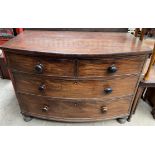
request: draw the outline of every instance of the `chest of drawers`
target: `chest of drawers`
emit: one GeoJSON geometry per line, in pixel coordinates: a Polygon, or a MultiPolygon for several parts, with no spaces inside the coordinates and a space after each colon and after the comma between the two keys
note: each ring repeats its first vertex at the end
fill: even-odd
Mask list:
{"type": "Polygon", "coordinates": [[[10,71],[12,81],[21,110],[21,113],[25,116],[25,120],[35,117],[59,121],[81,122],[94,121],[117,118],[122,123],[130,116],[134,98],[140,78],[141,72],[146,59],[151,52],[151,50],[143,46],[142,42],[135,38],[131,35],[126,33],[87,32],[79,32],[55,31],[51,32],[47,31],[25,31],[1,47],[4,51],[10,71]]]}

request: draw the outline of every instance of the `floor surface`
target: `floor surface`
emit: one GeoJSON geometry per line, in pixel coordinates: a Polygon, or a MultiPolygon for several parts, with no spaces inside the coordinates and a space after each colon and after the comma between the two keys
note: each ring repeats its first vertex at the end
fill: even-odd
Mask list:
{"type": "Polygon", "coordinates": [[[151,111],[151,107],[146,103],[141,100],[138,106],[138,108],[135,115],[133,115],[131,122],[127,122],[124,124],[123,125],[118,123],[116,120],[111,120],[89,123],[66,123],[50,121],[38,119],[32,119],[32,121],[28,122],[26,122],[24,121],[20,112],[19,106],[14,92],[11,81],[9,80],[4,80],[0,79],[0,125],[3,126],[116,126],[120,125],[124,126],[143,125],[155,126],[155,121],[150,113],[151,111]]]}

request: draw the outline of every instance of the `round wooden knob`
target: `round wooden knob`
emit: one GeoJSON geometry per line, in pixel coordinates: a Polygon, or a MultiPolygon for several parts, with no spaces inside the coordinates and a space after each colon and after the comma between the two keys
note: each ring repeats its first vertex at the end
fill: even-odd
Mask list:
{"type": "Polygon", "coordinates": [[[106,88],[105,87],[104,91],[107,95],[108,94],[112,93],[112,88],[110,87],[106,88]]]}
{"type": "Polygon", "coordinates": [[[109,67],[108,70],[109,73],[115,73],[117,71],[117,67],[114,65],[113,65],[109,67]]]}
{"type": "Polygon", "coordinates": [[[44,84],[41,84],[38,88],[39,91],[44,91],[46,87],[44,84]]]}
{"type": "Polygon", "coordinates": [[[76,81],[73,83],[76,85],[79,83],[76,81]]]}
{"type": "Polygon", "coordinates": [[[39,73],[43,73],[43,65],[41,64],[39,64],[35,66],[35,69],[36,73],[41,74],[39,73]]]}
{"type": "Polygon", "coordinates": [[[104,113],[106,113],[108,109],[106,106],[102,106],[101,108],[101,112],[104,113]]]}
{"type": "Polygon", "coordinates": [[[42,109],[43,112],[47,112],[49,109],[49,108],[46,104],[42,109]]]}

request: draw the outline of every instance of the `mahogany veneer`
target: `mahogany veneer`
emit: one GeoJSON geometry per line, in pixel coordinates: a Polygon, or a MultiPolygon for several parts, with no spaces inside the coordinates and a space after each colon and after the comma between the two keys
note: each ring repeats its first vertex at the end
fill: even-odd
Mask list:
{"type": "Polygon", "coordinates": [[[120,123],[122,123],[131,115],[131,111],[134,106],[133,101],[140,79],[140,76],[146,59],[151,52],[151,50],[144,46],[141,41],[140,41],[130,34],[124,33],[91,32],[54,31],[25,31],[1,47],[4,51],[11,74],[12,80],[22,113],[25,117],[24,118],[27,122],[32,117],[61,121],[82,122],[89,121],[93,121],[117,118],[120,123]]]}

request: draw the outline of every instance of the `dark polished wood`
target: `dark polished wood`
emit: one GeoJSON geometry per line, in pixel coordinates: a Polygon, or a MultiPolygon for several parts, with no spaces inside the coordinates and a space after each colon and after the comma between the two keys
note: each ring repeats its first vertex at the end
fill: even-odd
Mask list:
{"type": "Polygon", "coordinates": [[[11,53],[8,52],[7,56],[8,58],[8,62],[10,69],[15,70],[16,70],[24,72],[29,73],[41,74],[49,76],[69,76],[69,77],[74,75],[74,70],[73,70],[74,65],[73,60],[59,59],[52,59],[49,57],[43,57],[45,58],[39,57],[35,57],[22,55],[11,53]],[[41,72],[37,71],[37,69],[40,65],[41,72]]]}
{"type": "Polygon", "coordinates": [[[83,60],[79,61],[79,73],[78,73],[80,77],[86,76],[89,77],[102,77],[115,76],[127,74],[129,75],[132,74],[139,74],[140,72],[139,68],[141,68],[143,64],[143,60],[145,59],[144,55],[137,57],[123,58],[118,57],[104,59],[94,60],[83,60]]]}
{"type": "Polygon", "coordinates": [[[133,55],[150,53],[151,49],[145,46],[139,39],[128,33],[98,32],[84,32],[62,31],[24,31],[24,32],[20,34],[16,37],[4,44],[1,48],[5,50],[14,49],[17,53],[28,54],[27,51],[29,51],[29,54],[33,54],[52,55],[50,54],[57,56],[57,55],[62,56],[60,55],[67,56],[76,56],[80,57],[85,56],[89,57],[100,56],[105,56],[109,55],[112,56],[125,54],[123,55],[133,55]]]}
{"type": "Polygon", "coordinates": [[[19,94],[20,97],[22,101],[21,105],[22,113],[26,115],[35,116],[42,118],[58,120],[73,121],[77,122],[86,121],[109,119],[119,116],[126,116],[129,114],[129,110],[131,98],[131,96],[119,99],[103,101],[104,100],[95,100],[89,99],[91,100],[85,99],[75,99],[57,99],[47,98],[39,96],[28,95],[24,94],[19,94]]]}
{"type": "Polygon", "coordinates": [[[122,33],[86,32],[58,31],[51,32],[46,31],[26,31],[2,46],[7,59],[7,63],[10,70],[13,83],[20,107],[25,120],[28,121],[32,117],[61,121],[80,122],[101,120],[118,118],[120,123],[124,122],[132,114],[133,100],[139,83],[143,65],[147,57],[151,52],[151,50],[144,46],[143,43],[130,34],[122,33]]]}
{"type": "Polygon", "coordinates": [[[17,92],[21,92],[33,94],[38,95],[53,97],[72,98],[110,98],[119,96],[123,96],[130,95],[134,93],[133,91],[136,86],[138,78],[137,76],[118,77],[113,79],[106,80],[102,79],[98,80],[94,80],[66,79],[67,80],[61,79],[53,79],[45,77],[33,75],[23,74],[19,74],[15,73],[14,75],[14,79],[16,84],[16,90],[17,92]],[[107,94],[106,89],[111,88],[112,90],[109,94],[108,92],[107,94]],[[44,90],[40,90],[40,86],[41,86],[44,85],[44,90]]]}
{"type": "MultiPolygon", "coordinates": [[[[78,76],[81,77],[101,77],[114,76],[126,74],[139,74],[139,67],[140,69],[143,64],[143,60],[146,58],[144,57],[146,56],[142,55],[138,57],[133,56],[133,57],[128,58],[121,57],[109,58],[97,59],[89,60],[83,59],[78,61],[78,76]],[[117,71],[112,71],[112,69],[114,69],[117,71]]],[[[29,73],[41,74],[49,76],[63,76],[70,77],[74,76],[74,62],[73,60],[63,59],[56,59],[41,57],[36,56],[36,57],[21,55],[12,53],[8,53],[9,61],[8,61],[10,68],[10,69],[19,71],[29,73]],[[39,72],[40,68],[41,72],[39,72]],[[37,70],[38,67],[38,71],[37,70]]]]}

